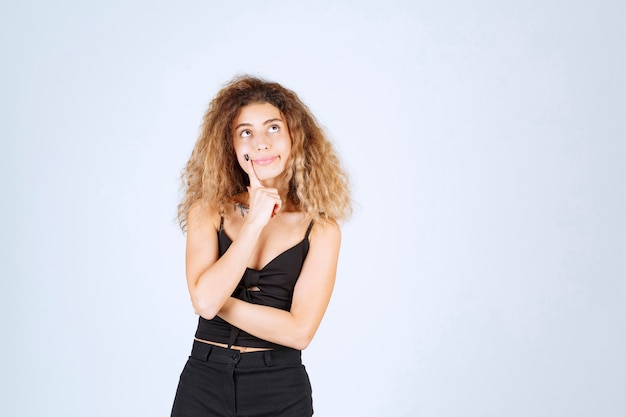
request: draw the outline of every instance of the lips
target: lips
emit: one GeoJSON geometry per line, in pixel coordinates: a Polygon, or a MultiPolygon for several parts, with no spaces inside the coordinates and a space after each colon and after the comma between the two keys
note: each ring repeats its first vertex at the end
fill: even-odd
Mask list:
{"type": "Polygon", "coordinates": [[[264,166],[262,165],[267,165],[273,162],[279,157],[276,156],[272,156],[274,157],[268,157],[256,159],[253,159],[254,164],[257,165],[264,166]]]}

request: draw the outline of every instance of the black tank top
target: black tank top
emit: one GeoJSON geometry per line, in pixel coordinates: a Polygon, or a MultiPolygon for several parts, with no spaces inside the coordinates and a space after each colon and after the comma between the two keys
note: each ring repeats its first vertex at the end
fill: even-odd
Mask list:
{"type": "MultiPolygon", "coordinates": [[[[268,306],[288,311],[290,310],[295,286],[309,249],[309,236],[313,223],[311,222],[302,241],[281,253],[259,270],[248,268],[231,296],[251,303],[268,306]],[[247,290],[254,287],[259,290],[247,290]]],[[[253,336],[231,325],[217,316],[211,320],[207,320],[200,316],[195,338],[231,345],[251,347],[275,348],[280,346],[253,336]]],[[[223,230],[223,217],[218,231],[219,253],[220,258],[226,251],[232,242],[223,230]]]]}

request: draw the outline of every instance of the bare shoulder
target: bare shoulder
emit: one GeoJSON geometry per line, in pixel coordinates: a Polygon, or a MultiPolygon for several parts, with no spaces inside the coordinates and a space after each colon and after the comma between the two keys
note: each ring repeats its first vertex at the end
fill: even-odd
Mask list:
{"type": "Polygon", "coordinates": [[[188,236],[199,232],[202,234],[209,229],[218,230],[221,219],[219,208],[215,206],[211,206],[200,201],[196,201],[190,208],[188,216],[188,236]]]}
{"type": "Polygon", "coordinates": [[[310,235],[310,242],[313,244],[321,244],[325,245],[331,243],[339,244],[341,237],[341,229],[338,223],[333,220],[328,221],[319,221],[315,222],[312,228],[310,235]]]}

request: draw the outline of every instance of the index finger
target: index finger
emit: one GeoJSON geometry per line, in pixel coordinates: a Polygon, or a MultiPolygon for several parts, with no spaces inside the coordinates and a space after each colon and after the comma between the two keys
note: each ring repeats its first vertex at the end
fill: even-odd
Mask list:
{"type": "Polygon", "coordinates": [[[262,187],[260,180],[259,180],[255,171],[252,159],[250,158],[248,154],[246,154],[245,157],[246,160],[248,165],[248,174],[251,188],[258,188],[262,187]]]}

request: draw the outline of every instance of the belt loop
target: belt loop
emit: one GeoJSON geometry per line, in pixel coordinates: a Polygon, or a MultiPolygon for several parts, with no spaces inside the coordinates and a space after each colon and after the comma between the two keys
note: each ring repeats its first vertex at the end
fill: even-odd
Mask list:
{"type": "Polygon", "coordinates": [[[272,359],[272,350],[267,350],[263,352],[263,355],[266,366],[270,367],[273,366],[272,359]]]}
{"type": "Polygon", "coordinates": [[[211,353],[213,349],[213,345],[209,344],[205,344],[208,345],[208,348],[206,352],[206,357],[205,361],[207,361],[208,362],[211,355],[211,353]]]}

